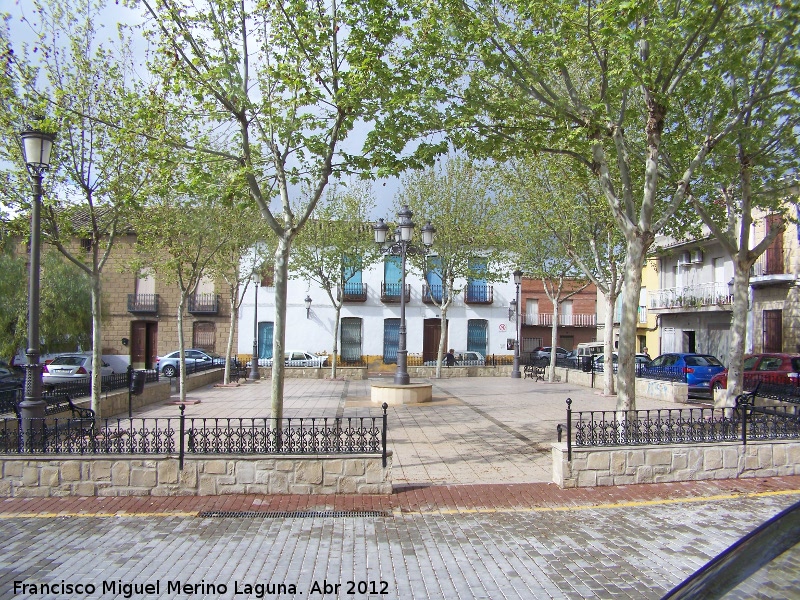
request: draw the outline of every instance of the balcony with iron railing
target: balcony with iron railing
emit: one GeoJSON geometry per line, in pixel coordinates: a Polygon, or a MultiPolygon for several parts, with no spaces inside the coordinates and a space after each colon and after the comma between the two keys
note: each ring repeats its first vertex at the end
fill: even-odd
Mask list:
{"type": "Polygon", "coordinates": [[[695,308],[719,306],[729,310],[732,303],[731,291],[728,283],[713,282],[698,285],[669,288],[653,291],[648,291],[648,309],[653,310],[661,310],[695,308]]]}
{"type": "MultiPolygon", "coordinates": [[[[596,327],[597,320],[595,314],[558,314],[558,323],[559,327],[596,327]]],[[[531,313],[523,315],[523,325],[552,327],[553,323],[553,313],[531,313]]]]}
{"type": "Polygon", "coordinates": [[[493,304],[493,287],[487,285],[469,284],[465,289],[464,300],[466,304],[493,304]]]}
{"type": "Polygon", "coordinates": [[[158,313],[159,294],[128,294],[127,303],[127,311],[133,313],[158,313]]]}
{"type": "Polygon", "coordinates": [[[189,296],[188,303],[188,312],[192,314],[199,314],[214,315],[218,314],[219,308],[219,296],[213,293],[200,293],[189,296]]]}
{"type": "MultiPolygon", "coordinates": [[[[381,282],[381,301],[385,303],[400,303],[401,299],[401,283],[391,283],[381,282]]],[[[405,284],[405,302],[410,302],[411,284],[405,284]]]]}
{"type": "Polygon", "coordinates": [[[782,275],[786,274],[784,258],[783,248],[776,248],[770,247],[758,258],[753,266],[752,272],[752,276],[757,277],[764,277],[774,275],[782,275]]]}
{"type": "Polygon", "coordinates": [[[367,298],[367,283],[345,283],[343,288],[338,288],[337,294],[338,298],[344,302],[366,302],[367,298]]]}
{"type": "MultiPolygon", "coordinates": [[[[422,293],[422,301],[427,304],[433,304],[435,302],[440,304],[442,302],[443,294],[443,286],[440,284],[429,285],[427,284],[423,284],[422,293]]],[[[444,295],[446,299],[446,294],[444,294],[444,295]]]]}

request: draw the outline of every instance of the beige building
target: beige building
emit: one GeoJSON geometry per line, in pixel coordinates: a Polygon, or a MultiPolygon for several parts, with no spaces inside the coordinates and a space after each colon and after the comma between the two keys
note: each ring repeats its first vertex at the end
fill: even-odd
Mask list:
{"type": "MultiPolygon", "coordinates": [[[[177,285],[164,283],[157,275],[139,275],[130,268],[134,257],[136,238],[134,234],[124,234],[117,237],[109,259],[102,272],[102,353],[118,372],[130,363],[136,368],[153,368],[156,357],[178,349],[177,309],[181,293],[177,285]],[[120,357],[116,362],[108,357],[120,357]]],[[[215,286],[214,281],[204,280],[190,299],[184,317],[185,344],[187,348],[193,347],[224,354],[230,330],[230,294],[221,286],[215,286]]],[[[76,240],[72,250],[77,253],[88,250],[88,241],[76,240]]],[[[238,342],[234,339],[234,349],[238,342]]]]}

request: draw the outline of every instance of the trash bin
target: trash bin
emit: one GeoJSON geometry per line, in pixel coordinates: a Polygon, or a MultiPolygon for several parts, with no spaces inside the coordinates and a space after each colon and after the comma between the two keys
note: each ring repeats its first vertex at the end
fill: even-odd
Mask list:
{"type": "Polygon", "coordinates": [[[131,389],[131,393],[134,395],[140,395],[143,393],[146,379],[146,373],[143,371],[135,371],[132,376],[131,389]]]}
{"type": "Polygon", "coordinates": [[[585,355],[580,357],[581,361],[581,370],[584,372],[591,372],[592,370],[593,356],[589,355],[585,355]]]}

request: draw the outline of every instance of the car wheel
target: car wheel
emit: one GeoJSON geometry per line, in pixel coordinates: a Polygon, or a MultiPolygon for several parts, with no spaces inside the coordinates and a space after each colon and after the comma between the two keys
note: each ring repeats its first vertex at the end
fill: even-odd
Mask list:
{"type": "Polygon", "coordinates": [[[162,372],[164,376],[169,377],[175,377],[177,372],[175,366],[171,365],[167,365],[163,368],[162,372]]]}
{"type": "Polygon", "coordinates": [[[716,381],[715,383],[714,381],[713,388],[715,390],[720,390],[725,389],[722,385],[720,381],[716,381]]]}

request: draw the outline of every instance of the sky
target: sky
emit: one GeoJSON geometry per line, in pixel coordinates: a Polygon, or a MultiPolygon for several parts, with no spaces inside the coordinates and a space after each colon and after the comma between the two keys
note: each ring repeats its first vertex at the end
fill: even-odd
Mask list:
{"type": "MultiPolygon", "coordinates": [[[[32,45],[36,39],[30,24],[24,21],[36,22],[33,6],[31,0],[0,0],[0,13],[9,13],[12,17],[9,24],[12,44],[15,49],[21,48],[23,44],[32,45]]],[[[371,218],[376,219],[382,217],[389,221],[395,220],[394,206],[394,198],[401,186],[398,177],[374,181],[373,187],[376,203],[371,218]]],[[[112,2],[104,10],[102,22],[104,28],[100,33],[100,37],[111,37],[116,35],[117,22],[132,26],[144,23],[143,12],[112,2]]],[[[361,123],[348,136],[348,141],[361,141],[367,136],[369,125],[361,123]]],[[[140,64],[136,67],[141,69],[141,73],[145,72],[144,60],[146,53],[146,43],[140,37],[138,43],[135,42],[136,55],[141,57],[140,64]]]]}

